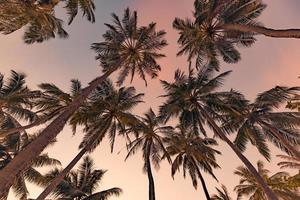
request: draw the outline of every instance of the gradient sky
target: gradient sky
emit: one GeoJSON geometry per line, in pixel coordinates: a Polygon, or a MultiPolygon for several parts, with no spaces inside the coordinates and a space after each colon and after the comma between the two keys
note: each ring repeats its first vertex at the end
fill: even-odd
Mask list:
{"type": "MultiPolygon", "coordinates": [[[[8,75],[11,69],[28,74],[27,82],[32,89],[42,82],[50,82],[68,91],[71,78],[78,78],[85,84],[100,73],[99,64],[94,60],[95,54],[90,49],[90,44],[101,40],[101,36],[105,29],[103,23],[110,22],[110,13],[114,12],[121,15],[125,7],[129,7],[138,11],[139,23],[144,24],[154,21],[158,23],[158,27],[167,31],[167,38],[169,45],[163,50],[167,57],[159,61],[163,68],[158,79],[172,80],[174,71],[178,68],[186,69],[185,57],[176,58],[177,46],[177,34],[172,28],[172,22],[175,17],[180,17],[184,18],[190,16],[193,8],[193,0],[96,0],[96,24],[91,24],[79,17],[67,29],[71,36],[65,40],[55,39],[41,44],[27,45],[22,42],[23,29],[7,36],[0,35],[0,72],[8,75]]],[[[300,81],[296,78],[300,75],[299,61],[300,49],[300,40],[290,39],[276,39],[260,36],[252,48],[242,49],[242,61],[234,65],[223,65],[223,70],[231,69],[233,72],[223,88],[227,89],[234,88],[244,93],[248,98],[253,99],[257,93],[271,88],[276,85],[285,85],[292,86],[299,85],[300,81]]],[[[101,189],[117,186],[122,188],[124,192],[121,197],[110,199],[135,200],[148,199],[148,187],[147,176],[142,173],[142,166],[141,155],[137,154],[125,163],[124,158],[126,153],[123,141],[120,137],[116,145],[114,154],[110,154],[109,143],[105,140],[92,155],[96,162],[96,167],[109,170],[104,178],[101,189]]],[[[163,162],[159,171],[155,173],[157,200],[163,200],[204,199],[202,188],[194,189],[189,178],[183,179],[181,174],[176,175],[174,181],[171,177],[169,164],[163,162]]],[[[300,28],[300,0],[264,0],[268,7],[260,18],[264,25],[275,28],[300,28]]],[[[223,155],[217,158],[222,170],[215,171],[220,183],[215,182],[210,176],[205,175],[208,184],[208,188],[211,194],[215,192],[215,187],[225,184],[234,197],[233,187],[238,183],[238,178],[233,173],[234,169],[241,163],[229,149],[221,141],[219,147],[223,155]]],[[[82,136],[80,129],[74,137],[67,126],[58,137],[58,141],[54,146],[47,149],[50,155],[62,161],[64,167],[77,153],[77,148],[82,136]]],[[[146,92],[145,103],[136,109],[136,114],[143,114],[150,106],[156,110],[162,99],[157,98],[163,92],[158,80],[149,81],[149,85],[146,89],[140,80],[135,80],[133,84],[139,92],[146,92]]],[[[253,147],[249,146],[246,154],[253,164],[261,158],[253,147]]],[[[276,165],[278,160],[274,158],[267,166],[273,172],[279,169],[276,165]]],[[[39,187],[30,186],[31,197],[38,195],[41,191],[39,187]]],[[[273,156],[280,152],[273,148],[273,156]]],[[[64,17],[59,10],[58,15],[64,17]]],[[[11,194],[9,199],[14,199],[11,194]]]]}

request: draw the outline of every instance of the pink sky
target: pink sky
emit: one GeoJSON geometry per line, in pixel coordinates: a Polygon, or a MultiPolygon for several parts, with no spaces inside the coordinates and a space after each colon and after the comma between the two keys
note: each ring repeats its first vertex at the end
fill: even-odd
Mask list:
{"type": "MultiPolygon", "coordinates": [[[[0,49],[1,53],[0,72],[6,74],[12,69],[24,72],[28,75],[28,83],[34,89],[39,82],[51,82],[66,90],[69,88],[70,78],[78,78],[85,84],[99,73],[98,63],[94,59],[94,53],[89,49],[89,45],[93,42],[99,41],[104,30],[103,22],[110,22],[109,14],[114,11],[121,15],[123,8],[129,7],[133,9],[137,9],[140,21],[143,25],[152,21],[157,22],[159,28],[165,29],[168,33],[167,38],[169,45],[164,51],[167,57],[159,61],[163,69],[158,78],[172,80],[175,69],[179,67],[183,69],[187,67],[184,57],[176,58],[177,46],[177,34],[172,28],[172,21],[176,16],[184,18],[191,16],[193,0],[125,0],[121,2],[117,0],[101,1],[97,2],[97,23],[93,25],[79,19],[68,29],[71,37],[67,40],[53,40],[40,44],[27,46],[22,41],[22,30],[8,36],[0,36],[1,45],[0,49]]],[[[296,79],[300,74],[299,62],[300,48],[300,40],[290,39],[279,39],[267,38],[260,36],[252,48],[242,49],[242,61],[232,66],[224,65],[223,70],[233,69],[233,73],[226,82],[224,89],[234,88],[243,92],[248,97],[252,99],[257,93],[278,85],[285,85],[292,86],[299,85],[300,79],[296,79]]],[[[100,145],[92,155],[96,162],[97,167],[109,170],[103,181],[102,189],[117,186],[125,190],[121,197],[111,199],[134,200],[148,199],[148,184],[146,175],[142,173],[142,163],[140,153],[124,163],[125,152],[123,139],[119,139],[113,155],[110,154],[107,141],[100,145]],[[120,154],[116,153],[123,148],[120,154]]],[[[170,176],[170,166],[163,162],[159,171],[155,173],[157,200],[205,199],[201,186],[195,191],[189,178],[183,179],[181,174],[177,174],[174,181],[170,176]]],[[[296,0],[264,0],[269,5],[260,19],[267,26],[275,28],[300,28],[300,2],[296,0]]],[[[238,182],[238,178],[233,175],[233,170],[241,163],[229,149],[221,142],[219,147],[223,155],[217,159],[223,170],[216,171],[220,183],[205,175],[210,193],[215,193],[215,187],[225,184],[234,196],[232,190],[238,182]]],[[[55,146],[47,149],[50,155],[62,161],[64,166],[76,155],[78,145],[83,135],[79,130],[76,136],[72,136],[71,130],[67,126],[59,136],[55,146]]],[[[135,111],[140,114],[150,107],[156,110],[161,100],[156,97],[163,93],[158,80],[152,80],[146,89],[140,80],[132,82],[138,91],[146,93],[146,102],[135,111]]],[[[247,155],[253,163],[263,158],[259,156],[254,148],[250,146],[247,155]]],[[[33,197],[41,192],[40,188],[32,186],[30,190],[33,197]]],[[[276,164],[278,160],[274,159],[268,166],[272,170],[278,170],[276,164]]],[[[273,155],[280,153],[275,149],[273,155]]]]}

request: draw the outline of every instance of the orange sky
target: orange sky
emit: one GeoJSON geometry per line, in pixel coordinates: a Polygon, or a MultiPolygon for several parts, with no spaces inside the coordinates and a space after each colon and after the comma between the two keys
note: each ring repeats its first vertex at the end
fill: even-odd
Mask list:
{"type": "MultiPolygon", "coordinates": [[[[176,67],[186,68],[185,57],[177,58],[175,54],[177,50],[177,34],[172,28],[171,24],[176,15],[183,18],[191,15],[193,0],[96,0],[97,4],[96,18],[97,22],[92,24],[78,18],[71,27],[67,27],[71,37],[66,40],[52,40],[43,44],[25,45],[22,41],[22,30],[7,36],[0,35],[1,50],[0,72],[6,74],[12,69],[24,72],[28,75],[28,83],[34,89],[39,82],[51,82],[66,90],[70,87],[70,79],[77,78],[86,83],[100,73],[97,63],[94,59],[94,54],[89,48],[90,44],[101,40],[101,35],[105,29],[103,22],[110,22],[110,12],[121,14],[123,9],[127,7],[138,10],[139,20],[143,24],[153,21],[158,22],[158,27],[167,30],[167,38],[169,45],[164,51],[167,57],[159,61],[163,68],[159,78],[171,80],[176,67]]],[[[233,69],[233,73],[226,82],[224,89],[234,88],[241,91],[249,98],[254,98],[255,94],[277,85],[299,85],[300,81],[296,78],[300,75],[299,61],[300,49],[300,40],[290,39],[273,39],[260,36],[254,47],[242,50],[242,61],[232,66],[224,65],[223,70],[233,69]]],[[[117,186],[125,191],[121,197],[111,199],[134,200],[147,199],[148,191],[147,177],[142,172],[142,164],[139,153],[124,163],[124,143],[120,137],[115,153],[111,156],[107,141],[101,144],[92,155],[96,162],[98,168],[109,169],[103,181],[102,189],[117,186]],[[123,148],[120,154],[116,153],[123,148]]],[[[181,174],[177,175],[173,181],[170,175],[170,168],[166,163],[162,163],[161,169],[155,175],[157,200],[166,200],[205,199],[201,187],[195,192],[189,179],[184,180],[181,174]]],[[[260,19],[267,26],[275,28],[300,28],[299,0],[264,0],[269,5],[260,19]]],[[[238,179],[233,174],[233,170],[241,163],[231,151],[220,142],[220,149],[223,155],[217,159],[223,170],[216,171],[220,184],[208,176],[205,176],[211,194],[215,192],[214,188],[222,183],[226,185],[231,192],[234,186],[238,183],[238,179]]],[[[62,161],[64,166],[76,155],[78,145],[83,134],[79,131],[76,136],[72,136],[71,130],[67,126],[59,136],[55,146],[47,149],[50,155],[62,161]]],[[[156,97],[163,93],[158,80],[153,80],[146,89],[141,81],[134,81],[133,85],[141,92],[146,92],[146,102],[135,111],[140,115],[150,106],[156,110],[161,100],[156,97]]],[[[261,158],[250,145],[246,155],[254,163],[261,158]]],[[[33,186],[29,189],[33,197],[40,193],[41,189],[33,186]]],[[[273,170],[277,170],[276,159],[266,166],[273,170]]],[[[274,155],[279,153],[274,150],[274,155]]],[[[9,199],[13,200],[12,195],[9,199]]]]}

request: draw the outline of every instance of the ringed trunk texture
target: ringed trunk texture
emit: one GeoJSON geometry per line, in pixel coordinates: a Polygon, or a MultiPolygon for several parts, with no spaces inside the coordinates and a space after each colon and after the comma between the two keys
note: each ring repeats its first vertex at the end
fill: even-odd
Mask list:
{"type": "Polygon", "coordinates": [[[269,200],[279,200],[277,196],[275,194],[268,186],[265,181],[260,175],[255,168],[251,163],[231,141],[227,137],[219,127],[205,110],[201,107],[200,108],[201,112],[208,122],[213,128],[214,132],[217,133],[220,138],[227,143],[230,147],[244,164],[248,169],[260,185],[262,188],[268,199],[269,200]]]}
{"type": "Polygon", "coordinates": [[[87,152],[88,148],[86,147],[84,148],[83,148],[69,164],[60,172],[58,176],[55,177],[45,189],[36,199],[37,200],[43,200],[59,185],[64,179],[64,178],[72,169],[85,154],[87,152]]]}
{"type": "Polygon", "coordinates": [[[261,26],[251,25],[233,24],[224,24],[226,25],[221,25],[220,28],[226,30],[230,30],[244,32],[250,32],[264,35],[269,37],[282,38],[300,38],[300,29],[274,29],[268,28],[261,26]]]}
{"type": "Polygon", "coordinates": [[[62,130],[67,122],[71,115],[78,110],[78,109],[96,87],[104,81],[105,81],[107,77],[115,71],[118,67],[114,67],[105,73],[101,76],[95,79],[85,88],[84,88],[79,96],[75,98],[73,102],[56,118],[45,128],[37,138],[33,141],[23,150],[4,168],[0,172],[0,200],[4,196],[6,191],[10,188],[18,174],[29,167],[33,159],[34,159],[46,148],[50,141],[52,141],[62,130]]]}
{"type": "Polygon", "coordinates": [[[273,127],[269,124],[263,121],[259,121],[259,124],[269,129],[272,135],[277,138],[281,143],[282,141],[283,146],[289,151],[293,154],[294,157],[300,160],[300,152],[296,150],[286,138],[282,136],[283,135],[279,133],[281,132],[279,132],[273,127]]]}

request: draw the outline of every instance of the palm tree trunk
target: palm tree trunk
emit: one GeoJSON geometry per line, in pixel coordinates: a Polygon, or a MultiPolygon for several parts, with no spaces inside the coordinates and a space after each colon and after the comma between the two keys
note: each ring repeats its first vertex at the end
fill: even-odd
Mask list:
{"type": "Polygon", "coordinates": [[[279,134],[281,133],[277,131],[274,127],[267,123],[263,121],[259,121],[258,123],[262,126],[263,126],[270,130],[270,133],[275,137],[281,142],[282,142],[283,146],[295,156],[296,158],[300,160],[300,152],[296,150],[297,149],[293,147],[289,141],[286,141],[288,140],[281,135],[283,134],[279,134]]]}
{"type": "Polygon", "coordinates": [[[250,32],[264,35],[269,37],[282,38],[300,38],[300,29],[279,29],[279,30],[268,28],[262,26],[252,25],[233,24],[224,24],[219,27],[219,29],[229,30],[231,31],[250,32]]]}
{"type": "Polygon", "coordinates": [[[76,156],[58,175],[59,176],[56,176],[44,190],[37,198],[36,200],[44,200],[64,179],[64,178],[72,169],[85,154],[87,152],[88,148],[86,147],[84,147],[76,156]]]}
{"type": "Polygon", "coordinates": [[[202,186],[203,189],[207,200],[210,200],[210,196],[208,190],[204,179],[200,171],[196,165],[197,172],[199,176],[202,186]]]}
{"type": "Polygon", "coordinates": [[[199,108],[201,112],[208,122],[212,127],[214,131],[222,140],[226,142],[235,153],[248,169],[260,185],[262,188],[268,199],[269,200],[279,200],[277,196],[274,193],[268,186],[265,181],[260,175],[255,168],[251,163],[231,141],[227,137],[219,127],[214,121],[211,117],[207,112],[206,110],[201,107],[199,107],[199,108]]]}
{"type": "Polygon", "coordinates": [[[155,200],[155,185],[153,176],[151,167],[150,154],[151,145],[148,145],[147,150],[147,155],[148,153],[146,163],[147,169],[147,173],[149,184],[149,200],[155,200]]]}
{"type": "Polygon", "coordinates": [[[89,86],[83,89],[80,95],[75,98],[73,102],[68,105],[64,112],[63,112],[48,125],[34,141],[33,141],[23,150],[4,168],[0,172],[0,199],[5,195],[5,191],[10,188],[18,174],[25,169],[30,166],[31,161],[39,155],[47,146],[60,132],[64,127],[70,116],[75,112],[76,112],[81,105],[87,98],[95,88],[109,77],[109,75],[113,73],[117,68],[117,66],[115,66],[101,76],[97,78],[90,82],[89,86]]]}

